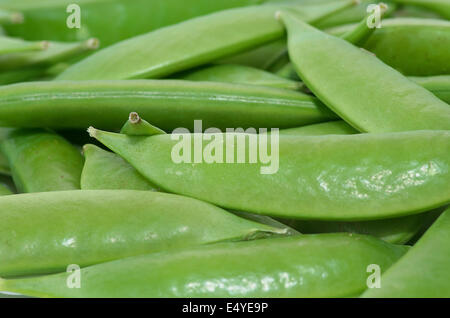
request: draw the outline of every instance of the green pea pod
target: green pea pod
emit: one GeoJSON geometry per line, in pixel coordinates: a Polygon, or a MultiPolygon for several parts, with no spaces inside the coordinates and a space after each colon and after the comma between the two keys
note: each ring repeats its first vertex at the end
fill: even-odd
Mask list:
{"type": "Polygon", "coordinates": [[[0,70],[7,71],[34,66],[50,66],[59,62],[68,60],[81,55],[87,52],[97,49],[99,44],[98,39],[93,38],[86,41],[75,43],[63,43],[51,42],[46,50],[38,52],[26,52],[0,55],[0,70]]]}
{"type": "MultiPolygon", "coordinates": [[[[0,149],[0,151],[0,174],[3,175],[10,176],[11,174],[10,168],[9,166],[8,159],[2,154],[0,149]]],[[[8,136],[13,129],[9,128],[0,127],[0,143],[4,141],[8,136]]]]}
{"type": "Polygon", "coordinates": [[[194,119],[202,119],[205,127],[217,127],[223,129],[231,127],[258,128],[272,127],[287,128],[337,119],[336,115],[315,98],[295,91],[248,85],[238,85],[223,83],[212,83],[168,80],[127,80],[123,81],[33,82],[0,87],[0,125],[11,127],[84,128],[95,125],[101,128],[118,130],[131,112],[137,112],[144,118],[151,118],[154,125],[166,131],[181,127],[193,128],[194,119]]]}
{"type": "Polygon", "coordinates": [[[0,55],[14,53],[34,51],[40,51],[48,49],[49,44],[47,41],[31,42],[25,41],[21,39],[13,38],[2,36],[0,36],[0,55]]]}
{"type": "Polygon", "coordinates": [[[83,148],[85,159],[84,167],[81,176],[81,190],[88,190],[119,189],[158,191],[157,187],[153,185],[148,181],[133,167],[116,154],[104,150],[94,145],[87,144],[83,148]]]}
{"type": "MultiPolygon", "coordinates": [[[[381,28],[375,31],[363,47],[372,52],[385,63],[398,70],[405,75],[410,76],[429,76],[446,74],[450,74],[450,63],[448,63],[450,47],[450,21],[434,19],[406,18],[384,19],[381,28]]],[[[332,35],[340,35],[345,32],[354,27],[352,24],[329,30],[332,35]]]]}
{"type": "Polygon", "coordinates": [[[160,135],[148,137],[135,137],[100,131],[90,127],[89,134],[118,154],[137,169],[142,175],[165,191],[195,197],[228,209],[280,217],[304,219],[355,221],[398,217],[422,212],[444,205],[450,201],[449,172],[450,131],[415,131],[399,133],[314,136],[257,135],[237,133],[219,134],[200,134],[160,135]],[[265,149],[267,155],[255,153],[256,149],[265,149]],[[256,159],[250,162],[250,155],[256,159]]]}
{"type": "Polygon", "coordinates": [[[364,234],[374,236],[392,244],[405,244],[411,240],[418,232],[420,232],[427,220],[433,218],[436,212],[432,211],[425,213],[397,218],[372,221],[358,222],[335,222],[313,221],[291,220],[279,220],[283,223],[305,234],[328,233],[333,233],[342,232],[364,234]]]}
{"type": "Polygon", "coordinates": [[[416,18],[437,19],[441,19],[442,17],[434,11],[429,10],[421,7],[417,7],[412,5],[401,5],[397,11],[391,16],[394,18],[416,18]]]}
{"type": "Polygon", "coordinates": [[[202,81],[225,82],[238,84],[255,85],[297,90],[302,87],[302,83],[283,78],[268,72],[259,69],[241,65],[225,64],[221,65],[216,65],[208,67],[185,74],[180,77],[181,79],[195,81],[202,81]]]}
{"type": "Polygon", "coordinates": [[[435,12],[441,16],[447,19],[450,19],[450,2],[447,0],[391,0],[394,2],[401,4],[414,5],[428,9],[429,9],[435,12]]]}
{"type": "Polygon", "coordinates": [[[274,234],[285,234],[287,230],[261,224],[240,218],[212,205],[194,199],[168,194],[146,191],[117,190],[91,191],[76,190],[47,193],[24,194],[0,197],[0,229],[0,276],[12,276],[48,273],[65,271],[68,265],[75,264],[81,267],[126,257],[170,249],[223,241],[251,239],[274,234]]]}
{"type": "Polygon", "coordinates": [[[5,85],[10,84],[27,81],[31,79],[35,79],[38,78],[46,73],[46,68],[41,66],[33,67],[12,70],[4,72],[0,72],[0,85],[5,85]]]}
{"type": "Polygon", "coordinates": [[[50,297],[219,297],[348,297],[362,292],[366,287],[367,269],[370,264],[378,264],[383,272],[407,251],[408,247],[392,245],[368,236],[341,234],[326,234],[324,235],[304,235],[246,242],[214,244],[172,252],[164,252],[123,259],[86,268],[80,271],[80,280],[82,288],[69,288],[67,284],[69,273],[14,280],[0,280],[0,290],[19,292],[32,296],[50,297]]]}
{"type": "Polygon", "coordinates": [[[343,121],[332,121],[330,122],[322,123],[293,128],[285,129],[279,131],[280,135],[310,136],[331,135],[341,135],[358,134],[359,132],[345,122],[343,121]]]}
{"type": "Polygon", "coordinates": [[[450,107],[427,90],[411,81],[373,56],[343,40],[325,33],[308,25],[287,12],[281,14],[281,18],[284,22],[288,30],[288,47],[292,62],[299,75],[308,88],[322,101],[347,122],[360,131],[365,132],[384,132],[433,129],[440,130],[450,130],[450,107]]]}
{"type": "Polygon", "coordinates": [[[37,130],[18,130],[11,132],[9,136],[0,144],[0,149],[8,160],[11,170],[13,179],[20,193],[21,192],[37,192],[79,189],[81,172],[83,167],[83,159],[79,151],[64,139],[57,134],[43,130],[35,129],[37,130]]]}
{"type": "Polygon", "coordinates": [[[442,76],[419,77],[410,77],[410,79],[425,88],[430,91],[439,98],[449,104],[450,104],[450,75],[440,75],[442,76]]]}
{"type": "Polygon", "coordinates": [[[104,49],[73,65],[59,75],[56,79],[61,80],[129,79],[144,78],[160,78],[178,72],[208,63],[223,57],[244,51],[280,38],[285,34],[282,25],[272,17],[279,8],[291,9],[296,15],[309,22],[312,22],[349,6],[354,2],[349,0],[342,3],[332,3],[327,5],[313,6],[277,5],[257,6],[226,10],[200,17],[167,27],[123,41],[104,49]],[[205,36],[211,34],[215,36],[205,36]]]}
{"type": "Polygon", "coordinates": [[[25,17],[24,23],[20,25],[7,26],[7,33],[33,40],[39,40],[43,38],[55,41],[77,41],[86,40],[91,37],[98,37],[104,47],[116,42],[169,25],[198,16],[235,7],[259,4],[262,0],[196,0],[188,2],[181,0],[79,0],[75,1],[69,0],[2,0],[0,3],[1,7],[22,11],[25,17]],[[76,22],[75,18],[70,19],[76,11],[71,4],[76,4],[80,6],[81,12],[80,28],[67,28],[67,21],[76,22]]]}
{"type": "Polygon", "coordinates": [[[379,297],[388,298],[393,297],[397,298],[401,297],[418,298],[446,298],[450,297],[450,286],[449,288],[450,275],[449,271],[450,265],[450,209],[447,209],[405,256],[400,259],[395,265],[381,276],[381,288],[369,289],[361,297],[379,297]]]}
{"type": "Polygon", "coordinates": [[[162,134],[166,134],[164,131],[152,125],[145,120],[140,117],[137,112],[130,112],[128,120],[121,129],[120,133],[128,135],[137,136],[148,136],[162,134]]]}

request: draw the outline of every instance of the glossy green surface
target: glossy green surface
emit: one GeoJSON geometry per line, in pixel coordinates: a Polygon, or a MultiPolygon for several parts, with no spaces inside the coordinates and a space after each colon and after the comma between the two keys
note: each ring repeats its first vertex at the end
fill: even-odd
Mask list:
{"type": "Polygon", "coordinates": [[[190,72],[179,77],[181,79],[195,81],[207,81],[231,83],[239,84],[267,86],[277,88],[298,90],[302,85],[302,83],[284,78],[263,70],[247,66],[232,64],[225,64],[221,65],[215,65],[190,72]]]}
{"type": "Polygon", "coordinates": [[[81,0],[74,1],[69,0],[1,0],[0,7],[11,8],[24,12],[25,20],[23,24],[6,27],[8,33],[29,39],[39,40],[44,39],[59,41],[74,41],[85,40],[91,37],[98,37],[104,46],[168,25],[198,16],[225,9],[262,3],[262,0],[191,0],[187,1],[181,0],[81,0]],[[66,11],[67,6],[73,3],[79,4],[81,9],[81,29],[65,27],[69,15],[66,11]]]}
{"type": "Polygon", "coordinates": [[[328,220],[366,220],[395,217],[423,212],[450,202],[450,131],[419,131],[399,133],[314,136],[279,136],[278,142],[276,135],[218,134],[210,140],[200,140],[201,135],[181,135],[173,140],[169,134],[149,137],[133,137],[100,131],[90,127],[90,134],[135,167],[145,177],[164,190],[201,199],[229,209],[290,218],[328,220]],[[258,156],[255,163],[249,163],[249,149],[256,149],[256,143],[265,143],[267,138],[267,148],[274,152],[271,163],[263,164],[258,156]],[[181,148],[191,152],[187,163],[174,163],[174,154],[181,153],[181,148]],[[224,157],[227,152],[236,155],[245,153],[246,163],[232,163],[224,157]],[[202,153],[209,154],[213,149],[217,151],[216,163],[205,163],[202,153]],[[277,154],[279,161],[279,169],[275,171],[277,154]],[[197,152],[195,165],[191,155],[197,152]],[[238,138],[244,142],[238,144],[238,138]]]}
{"type": "Polygon", "coordinates": [[[442,76],[419,77],[410,77],[411,80],[422,86],[430,91],[439,98],[449,104],[450,104],[450,75],[440,75],[442,76]]]}
{"type": "MultiPolygon", "coordinates": [[[[450,62],[448,64],[450,48],[450,21],[433,19],[409,18],[383,19],[382,28],[375,31],[371,38],[366,42],[364,48],[372,52],[382,61],[406,75],[411,76],[430,76],[435,75],[450,74],[450,62]]],[[[330,34],[339,35],[353,27],[350,25],[329,30],[330,34]]]]}
{"type": "Polygon", "coordinates": [[[450,275],[449,271],[450,265],[450,209],[447,209],[405,256],[401,258],[398,262],[381,277],[381,288],[368,290],[361,296],[366,297],[400,298],[398,297],[419,298],[446,298],[450,297],[450,286],[449,288],[450,275]]]}
{"type": "Polygon", "coordinates": [[[341,135],[358,134],[359,132],[343,121],[332,121],[330,122],[322,123],[287,129],[283,129],[279,131],[280,135],[310,136],[331,135],[341,135]]]}
{"type": "Polygon", "coordinates": [[[125,40],[98,52],[70,67],[56,78],[60,80],[130,79],[143,78],[160,78],[178,72],[208,63],[223,57],[244,51],[280,38],[284,35],[284,30],[281,24],[274,19],[275,12],[281,8],[295,10],[295,15],[306,21],[311,22],[338,10],[347,7],[351,1],[345,1],[341,3],[317,6],[297,6],[278,5],[256,6],[226,10],[193,19],[125,40]],[[206,36],[211,34],[215,36],[206,36]]]}
{"type": "Polygon", "coordinates": [[[66,141],[65,139],[54,133],[39,129],[33,130],[18,130],[11,132],[7,138],[0,143],[0,149],[9,162],[13,178],[19,192],[34,192],[68,190],[79,189],[81,172],[83,167],[83,159],[79,150],[66,141]]]}
{"type": "Polygon", "coordinates": [[[194,120],[202,119],[204,128],[215,127],[222,129],[238,127],[270,127],[289,128],[336,119],[336,115],[315,98],[295,91],[248,85],[237,85],[224,83],[179,81],[175,80],[130,80],[124,81],[33,82],[0,87],[0,124],[4,126],[25,127],[74,128],[85,129],[91,125],[105,129],[119,130],[130,112],[136,112],[156,126],[168,132],[179,127],[193,128],[194,120]]]}
{"type": "Polygon", "coordinates": [[[361,132],[384,132],[435,129],[450,130],[450,107],[424,88],[407,79],[401,74],[385,64],[375,57],[343,40],[325,33],[308,25],[286,12],[280,15],[288,30],[288,47],[290,56],[294,66],[305,85],[322,101],[348,123],[361,132]]]}
{"type": "Polygon", "coordinates": [[[85,157],[85,161],[81,177],[81,190],[99,190],[108,189],[123,190],[127,189],[132,190],[144,190],[157,191],[157,187],[153,185],[148,181],[133,167],[120,157],[114,153],[106,151],[94,145],[88,144],[83,147],[83,152],[85,157]]]}
{"type": "Polygon", "coordinates": [[[17,291],[28,295],[50,297],[339,297],[352,296],[365,290],[368,274],[366,269],[369,264],[378,264],[383,272],[405,253],[407,247],[388,244],[372,237],[347,234],[330,234],[328,235],[304,235],[281,238],[258,240],[249,242],[225,243],[187,249],[171,253],[164,252],[119,260],[86,268],[81,271],[81,280],[82,288],[66,288],[67,273],[49,276],[15,280],[0,280],[0,290],[17,291]]]}
{"type": "Polygon", "coordinates": [[[391,0],[399,4],[415,5],[419,7],[421,7],[432,10],[441,16],[447,19],[450,19],[450,1],[446,0],[391,0]]]}
{"type": "Polygon", "coordinates": [[[134,255],[221,241],[252,239],[266,235],[287,233],[285,229],[276,228],[243,219],[214,206],[194,199],[168,194],[146,191],[121,190],[87,191],[79,190],[48,193],[20,194],[0,198],[0,276],[9,276],[64,271],[69,264],[76,264],[81,267],[134,255]]]}

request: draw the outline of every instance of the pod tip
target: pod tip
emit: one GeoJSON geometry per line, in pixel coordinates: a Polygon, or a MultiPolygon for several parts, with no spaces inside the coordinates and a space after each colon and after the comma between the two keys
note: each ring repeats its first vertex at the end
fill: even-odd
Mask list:
{"type": "Polygon", "coordinates": [[[90,137],[95,138],[97,137],[97,129],[96,129],[92,126],[91,126],[87,129],[87,133],[88,132],[90,137]]]}
{"type": "Polygon", "coordinates": [[[100,44],[100,40],[97,38],[91,38],[86,41],[86,47],[91,50],[94,50],[99,48],[100,44]]]}
{"type": "Polygon", "coordinates": [[[13,12],[11,15],[11,23],[16,24],[20,24],[24,22],[24,15],[22,13],[18,12],[13,12]]]}
{"type": "Polygon", "coordinates": [[[133,124],[138,124],[141,120],[141,119],[137,112],[131,112],[129,115],[129,121],[133,124]]]}
{"type": "Polygon", "coordinates": [[[281,20],[281,10],[280,12],[279,10],[275,12],[275,19],[279,21],[281,20]]]}

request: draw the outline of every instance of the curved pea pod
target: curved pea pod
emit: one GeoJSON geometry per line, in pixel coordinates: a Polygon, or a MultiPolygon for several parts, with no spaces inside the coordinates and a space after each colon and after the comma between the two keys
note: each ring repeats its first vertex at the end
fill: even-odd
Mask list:
{"type": "Polygon", "coordinates": [[[416,84],[372,55],[365,52],[343,40],[325,33],[308,25],[286,12],[281,14],[281,18],[284,22],[288,30],[288,47],[292,62],[303,82],[317,97],[348,123],[361,132],[384,132],[433,129],[440,130],[450,130],[450,107],[426,89],[416,84]]]}
{"type": "Polygon", "coordinates": [[[285,34],[282,25],[272,17],[279,8],[292,9],[296,15],[309,22],[313,21],[347,7],[353,2],[349,0],[342,3],[335,3],[317,6],[273,5],[248,7],[226,10],[193,19],[177,24],[156,30],[152,32],[131,38],[104,49],[73,65],[58,76],[56,80],[80,80],[158,78],[208,63],[223,57],[244,51],[280,38],[285,34]]]}
{"type": "MultiPolygon", "coordinates": [[[[23,24],[6,27],[8,33],[34,40],[45,38],[55,41],[76,41],[85,40],[91,37],[98,37],[104,46],[168,25],[176,23],[198,16],[235,7],[258,4],[262,2],[261,0],[196,0],[188,3],[182,0],[128,0],[124,1],[110,0],[81,0],[76,1],[68,0],[48,0],[44,1],[22,0],[4,1],[0,2],[2,7],[22,11],[25,17],[23,24]],[[80,28],[70,28],[66,27],[67,20],[77,12],[71,4],[79,4],[81,11],[81,19],[80,28]]],[[[68,21],[74,23],[75,18],[68,21]]]]}
{"type": "Polygon", "coordinates": [[[85,129],[91,125],[106,129],[120,129],[130,112],[137,112],[144,118],[152,118],[152,124],[166,131],[181,127],[193,128],[194,120],[201,119],[205,127],[218,127],[224,129],[231,127],[274,127],[287,128],[337,119],[336,115],[315,98],[295,91],[248,85],[237,85],[225,83],[212,83],[169,80],[124,80],[126,81],[33,82],[0,87],[0,125],[11,127],[79,128],[85,129]]]}
{"type": "Polygon", "coordinates": [[[402,297],[419,298],[446,298],[450,297],[450,288],[448,283],[450,280],[449,267],[450,269],[450,209],[447,209],[411,249],[407,254],[403,257],[381,277],[381,288],[367,290],[361,297],[379,297],[388,298],[393,297],[397,298],[402,297]]]}
{"type": "Polygon", "coordinates": [[[216,65],[208,67],[185,74],[180,77],[180,79],[195,81],[205,81],[222,82],[239,84],[267,86],[270,87],[297,90],[302,87],[302,83],[297,81],[286,79],[260,69],[254,68],[248,66],[228,64],[224,64],[222,65],[216,65]]]}
{"type": "Polygon", "coordinates": [[[63,138],[54,133],[43,130],[38,129],[34,130],[18,130],[11,132],[5,140],[0,143],[0,149],[8,161],[11,169],[13,179],[20,193],[21,192],[37,192],[79,189],[81,172],[83,167],[83,159],[80,152],[63,138]]]}
{"type": "Polygon", "coordinates": [[[418,233],[424,228],[426,221],[434,218],[438,210],[420,214],[396,218],[371,221],[355,222],[333,222],[315,221],[293,220],[279,220],[283,223],[299,231],[304,234],[329,233],[335,233],[342,232],[362,234],[374,236],[392,244],[406,244],[418,233]]]}
{"type": "Polygon", "coordinates": [[[447,0],[393,0],[393,2],[400,4],[413,5],[434,11],[435,12],[441,16],[447,19],[450,19],[450,2],[447,0]]]}
{"type": "Polygon", "coordinates": [[[285,129],[279,131],[280,135],[310,136],[331,135],[341,135],[358,134],[359,132],[345,122],[343,121],[332,121],[330,122],[322,123],[293,128],[285,129]]]}
{"type": "MultiPolygon", "coordinates": [[[[382,23],[382,28],[376,30],[363,47],[372,52],[385,63],[398,70],[405,75],[410,76],[429,76],[446,74],[450,74],[450,66],[448,62],[450,47],[450,21],[435,19],[408,18],[384,19],[382,23]]],[[[328,31],[334,35],[340,35],[354,26],[344,26],[328,31]]]]}
{"type": "Polygon", "coordinates": [[[24,279],[10,280],[0,280],[0,290],[19,292],[32,296],[49,297],[259,297],[340,297],[353,296],[366,288],[367,266],[374,263],[379,265],[382,271],[386,270],[407,251],[406,247],[387,244],[372,237],[343,234],[332,234],[328,235],[305,235],[243,242],[215,244],[171,252],[164,252],[123,259],[86,268],[80,271],[82,288],[67,288],[68,273],[24,279]]]}
{"type": "Polygon", "coordinates": [[[410,77],[410,79],[425,88],[431,92],[439,98],[449,104],[450,104],[450,75],[440,75],[442,76],[419,77],[410,77]]]}
{"type": "Polygon", "coordinates": [[[133,167],[116,154],[106,151],[94,145],[88,144],[83,147],[83,152],[85,157],[85,161],[81,177],[81,190],[88,190],[119,189],[158,191],[157,187],[152,184],[148,181],[133,167]]]}
{"type": "Polygon", "coordinates": [[[170,249],[223,241],[251,239],[274,234],[284,234],[287,230],[264,225],[241,218],[214,206],[194,199],[168,194],[146,191],[118,190],[78,191],[67,191],[13,195],[0,198],[0,257],[0,276],[12,276],[48,273],[64,271],[68,265],[75,264],[81,267],[126,257],[170,249]]]}
{"type": "Polygon", "coordinates": [[[3,36],[0,36],[0,55],[11,53],[27,52],[32,51],[41,51],[47,49],[49,44],[47,41],[33,42],[24,41],[24,40],[16,38],[12,38],[3,36]]]}
{"type": "Polygon", "coordinates": [[[230,133],[202,134],[161,135],[149,137],[135,137],[100,131],[90,127],[90,135],[121,156],[149,180],[166,191],[198,198],[229,209],[273,216],[300,219],[357,221],[399,217],[419,213],[444,205],[450,201],[450,156],[450,131],[416,131],[399,133],[313,136],[289,136],[279,135],[230,133]]]}

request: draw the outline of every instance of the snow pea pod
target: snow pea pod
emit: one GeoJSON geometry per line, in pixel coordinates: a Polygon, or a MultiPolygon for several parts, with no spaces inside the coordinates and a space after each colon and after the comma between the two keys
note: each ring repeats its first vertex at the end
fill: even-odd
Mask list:
{"type": "Polygon", "coordinates": [[[394,2],[400,4],[414,5],[420,7],[421,7],[432,10],[441,16],[447,19],[450,19],[450,2],[447,0],[391,0],[394,2]]]}
{"type": "Polygon", "coordinates": [[[83,152],[85,157],[85,161],[81,177],[81,189],[86,190],[121,189],[158,191],[157,187],[152,184],[148,181],[133,167],[116,154],[106,151],[94,145],[88,144],[83,147],[83,152]]]}
{"type": "Polygon", "coordinates": [[[44,38],[55,41],[76,41],[85,40],[91,37],[98,37],[104,47],[116,42],[169,25],[209,13],[236,7],[260,4],[262,0],[192,0],[188,2],[181,0],[80,0],[75,1],[69,0],[17,0],[9,1],[1,0],[0,7],[23,11],[25,18],[24,24],[6,27],[8,33],[32,40],[38,40],[44,38]],[[66,27],[66,22],[70,13],[66,13],[66,8],[71,4],[78,4],[81,9],[81,24],[79,29],[66,27]]]}
{"type": "Polygon", "coordinates": [[[269,72],[248,66],[228,64],[224,64],[222,65],[215,65],[190,72],[179,77],[181,79],[195,81],[202,81],[225,82],[238,84],[255,85],[297,90],[302,87],[302,83],[280,77],[269,72]]]}
{"type": "Polygon", "coordinates": [[[178,72],[208,63],[223,57],[237,53],[264,44],[282,37],[284,33],[282,25],[273,19],[274,13],[280,8],[295,10],[296,15],[309,22],[313,21],[347,7],[353,3],[349,0],[342,3],[335,3],[319,6],[272,5],[248,7],[226,10],[193,19],[125,40],[102,50],[75,64],[59,75],[56,79],[65,80],[125,79],[148,78],[160,78],[178,72]],[[211,34],[215,36],[205,36],[211,34]]]}
{"type": "Polygon", "coordinates": [[[360,293],[366,288],[367,266],[374,263],[379,265],[382,271],[386,270],[407,251],[407,247],[389,244],[368,236],[341,234],[327,234],[323,235],[304,235],[244,242],[215,244],[186,249],[170,253],[164,252],[133,257],[84,268],[81,272],[81,288],[67,288],[67,273],[16,280],[0,280],[0,290],[19,292],[32,296],[49,297],[260,297],[343,297],[360,293]]]}
{"type": "MultiPolygon", "coordinates": [[[[382,23],[382,28],[376,30],[363,47],[372,52],[385,63],[398,70],[405,75],[410,76],[429,76],[446,74],[450,74],[450,62],[448,64],[450,48],[450,21],[434,19],[407,18],[385,19],[382,23]]],[[[350,25],[328,31],[334,35],[339,35],[354,27],[350,25]]]]}
{"type": "Polygon", "coordinates": [[[17,187],[20,192],[34,192],[68,190],[79,189],[81,172],[83,167],[83,159],[80,152],[63,138],[54,133],[39,129],[27,130],[12,131],[5,140],[0,143],[0,149],[8,161],[11,169],[13,179],[17,187]]]}
{"type": "Polygon", "coordinates": [[[450,107],[424,88],[407,79],[400,73],[388,66],[372,55],[365,52],[343,40],[327,34],[304,23],[288,13],[282,12],[281,17],[288,30],[288,47],[292,62],[303,82],[316,96],[348,123],[361,132],[385,132],[434,129],[439,130],[450,130],[450,107]]]}
{"type": "Polygon", "coordinates": [[[450,75],[440,75],[442,76],[419,77],[410,77],[408,78],[425,88],[431,92],[439,98],[449,104],[450,104],[450,75]]]}
{"type": "Polygon", "coordinates": [[[89,51],[97,49],[99,44],[97,39],[93,38],[86,41],[75,43],[66,43],[50,42],[48,48],[44,50],[36,52],[26,52],[6,54],[0,55],[0,71],[6,71],[35,66],[50,66],[59,62],[68,60],[81,55],[89,51]]]}
{"type": "Polygon", "coordinates": [[[30,51],[41,51],[47,49],[49,45],[48,41],[32,42],[25,41],[21,39],[13,38],[2,36],[0,36],[0,55],[11,53],[25,52],[30,51]]]}
{"type": "Polygon", "coordinates": [[[381,277],[381,288],[367,290],[362,296],[371,298],[380,297],[387,298],[391,297],[430,298],[446,298],[450,297],[450,289],[448,284],[450,280],[450,275],[449,271],[450,265],[450,209],[447,209],[429,229],[419,241],[414,245],[412,249],[381,277]]]}
{"type": "Polygon", "coordinates": [[[222,241],[251,239],[273,234],[284,234],[286,230],[265,225],[243,219],[214,206],[197,200],[174,195],[147,191],[117,190],[92,191],[77,190],[67,191],[12,195],[0,198],[0,260],[0,276],[11,276],[48,273],[64,271],[69,264],[76,264],[81,267],[130,256],[176,248],[222,241]]]}
{"type": "Polygon", "coordinates": [[[328,233],[335,233],[342,232],[364,234],[374,236],[392,244],[404,244],[408,242],[418,233],[423,229],[428,220],[434,218],[435,214],[442,211],[437,210],[424,213],[398,218],[358,222],[335,222],[315,221],[293,220],[284,220],[280,219],[281,222],[305,234],[328,233]]]}
{"type": "Polygon", "coordinates": [[[419,213],[444,205],[450,201],[450,156],[450,131],[415,131],[398,133],[313,136],[291,136],[267,134],[254,135],[238,133],[214,134],[214,138],[199,134],[163,135],[147,137],[135,137],[101,131],[90,127],[90,135],[121,156],[149,180],[166,191],[198,198],[229,209],[273,216],[300,219],[357,221],[399,217],[419,213]],[[245,159],[238,163],[236,156],[246,158],[259,147],[263,143],[272,153],[255,162],[245,159]],[[195,151],[195,163],[191,157],[195,151]],[[177,156],[178,152],[189,155],[177,156]]]}
{"type": "Polygon", "coordinates": [[[124,81],[90,81],[68,82],[61,81],[43,82],[31,82],[0,87],[0,124],[9,127],[26,127],[77,128],[85,129],[91,125],[95,125],[101,128],[118,130],[131,112],[137,112],[144,118],[151,118],[154,125],[166,131],[181,127],[193,128],[194,119],[202,119],[204,127],[217,127],[223,129],[231,127],[257,128],[274,127],[287,128],[337,119],[336,115],[315,98],[295,91],[248,85],[237,85],[225,83],[212,83],[169,80],[126,80],[124,81]]]}

